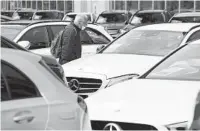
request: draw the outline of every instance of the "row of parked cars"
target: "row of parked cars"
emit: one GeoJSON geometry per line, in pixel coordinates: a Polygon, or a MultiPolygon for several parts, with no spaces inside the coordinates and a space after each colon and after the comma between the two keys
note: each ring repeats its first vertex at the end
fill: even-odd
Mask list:
{"type": "MultiPolygon", "coordinates": [[[[18,80],[13,82],[24,81],[29,81],[25,85],[32,89],[27,91],[23,89],[24,85],[22,84],[11,87],[13,80],[15,80],[17,75],[13,78],[4,74],[4,68],[3,71],[2,79],[5,84],[4,89],[5,96],[3,102],[4,106],[3,129],[31,129],[72,129],[79,130],[81,129],[106,130],[169,130],[200,129],[199,99],[200,95],[199,79],[200,67],[199,61],[200,37],[200,23],[170,23],[136,26],[127,31],[114,40],[104,27],[94,24],[89,24],[85,31],[81,33],[82,39],[83,49],[89,50],[93,45],[100,45],[97,49],[97,53],[93,52],[88,54],[81,58],[60,66],[56,64],[55,59],[51,56],[49,47],[54,36],[70,23],[65,21],[48,21],[16,23],[16,21],[4,23],[1,27],[3,39],[8,43],[12,43],[14,50],[8,49],[2,49],[2,59],[19,72],[21,72],[23,80],[18,80]],[[19,49],[12,41],[31,50],[15,51],[19,49]],[[89,42],[89,39],[93,41],[102,41],[101,44],[89,43],[85,44],[84,41],[89,42]],[[8,107],[12,108],[13,112],[4,113],[8,111],[8,107]],[[25,93],[22,100],[20,93],[25,93]],[[13,100],[16,105],[13,109],[13,100]],[[34,101],[31,104],[26,101],[34,101]],[[24,107],[19,107],[19,104],[23,105],[24,107]],[[41,56],[30,53],[33,52],[41,56]],[[45,43],[46,46],[40,46],[45,43]],[[94,35],[95,33],[102,35],[94,35]],[[81,98],[85,98],[86,102],[81,98]],[[24,102],[28,104],[20,104],[24,102]]],[[[3,44],[0,45],[4,48],[10,48],[3,44]]]]}

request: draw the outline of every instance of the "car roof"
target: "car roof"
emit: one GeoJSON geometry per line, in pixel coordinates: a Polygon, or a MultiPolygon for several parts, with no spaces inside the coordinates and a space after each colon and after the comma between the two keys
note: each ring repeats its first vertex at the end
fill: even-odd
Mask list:
{"type": "Polygon", "coordinates": [[[137,13],[158,13],[165,12],[165,10],[141,10],[137,13]]]}
{"type": "Polygon", "coordinates": [[[118,14],[124,13],[128,13],[130,11],[120,10],[114,10],[110,11],[104,11],[100,14],[115,14],[120,13],[118,14]]]}
{"type": "Polygon", "coordinates": [[[7,62],[12,63],[12,61],[17,60],[21,62],[23,62],[20,60],[29,60],[33,62],[39,62],[42,58],[42,57],[33,53],[32,53],[25,51],[18,50],[14,49],[5,48],[1,48],[1,59],[7,61],[7,62]]]}
{"type": "Polygon", "coordinates": [[[193,28],[197,26],[200,26],[200,23],[161,23],[163,24],[158,24],[146,25],[135,28],[135,30],[161,30],[172,31],[183,32],[187,32],[191,30],[193,28]]]}
{"type": "Polygon", "coordinates": [[[200,12],[188,12],[186,13],[178,13],[173,17],[189,17],[196,16],[200,16],[200,12]]]}
{"type": "Polygon", "coordinates": [[[63,13],[63,11],[53,10],[38,10],[35,12],[58,12],[63,13]]]}
{"type": "Polygon", "coordinates": [[[17,25],[0,25],[1,28],[4,27],[12,29],[24,30],[23,29],[27,27],[24,25],[19,25],[15,24],[17,25]]]}
{"type": "Polygon", "coordinates": [[[71,15],[84,14],[91,14],[93,13],[85,12],[80,12],[78,13],[74,12],[70,12],[70,13],[65,14],[67,15],[71,15]]]}

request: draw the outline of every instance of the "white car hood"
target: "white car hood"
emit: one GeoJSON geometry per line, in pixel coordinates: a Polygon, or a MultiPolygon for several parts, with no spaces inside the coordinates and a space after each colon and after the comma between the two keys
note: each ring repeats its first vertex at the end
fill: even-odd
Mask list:
{"type": "Polygon", "coordinates": [[[161,126],[174,123],[186,121],[191,117],[194,103],[195,103],[195,99],[200,89],[200,82],[178,81],[157,80],[137,79],[133,79],[128,81],[115,85],[106,89],[102,90],[86,99],[86,103],[87,103],[91,120],[115,121],[122,122],[138,123],[142,124],[153,125],[161,126]]]}
{"type": "Polygon", "coordinates": [[[65,71],[68,75],[75,74],[75,72],[82,72],[89,73],[106,75],[108,79],[109,78],[110,78],[127,74],[131,74],[136,73],[141,75],[162,59],[162,57],[152,56],[123,54],[98,54],[94,55],[82,58],[68,63],[63,65],[63,67],[65,71]]]}

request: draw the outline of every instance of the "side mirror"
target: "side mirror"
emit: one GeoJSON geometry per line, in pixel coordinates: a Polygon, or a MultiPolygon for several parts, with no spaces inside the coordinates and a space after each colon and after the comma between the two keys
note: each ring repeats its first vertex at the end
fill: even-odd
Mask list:
{"type": "Polygon", "coordinates": [[[105,46],[106,45],[102,45],[100,46],[96,49],[96,53],[97,53],[102,50],[105,46]]]}
{"type": "Polygon", "coordinates": [[[31,45],[32,44],[28,41],[18,41],[20,42],[16,43],[24,48],[29,49],[29,48],[31,45]]]}

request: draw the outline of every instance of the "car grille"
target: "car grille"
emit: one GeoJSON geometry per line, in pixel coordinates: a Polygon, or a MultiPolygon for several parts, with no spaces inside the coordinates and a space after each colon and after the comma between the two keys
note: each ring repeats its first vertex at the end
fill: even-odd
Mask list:
{"type": "Polygon", "coordinates": [[[112,123],[116,124],[123,130],[158,130],[154,127],[149,125],[139,124],[129,123],[117,122],[101,121],[91,121],[92,130],[103,130],[106,125],[110,123],[112,123]]]}
{"type": "Polygon", "coordinates": [[[80,86],[78,91],[75,92],[77,93],[93,93],[97,91],[101,86],[102,84],[102,80],[98,79],[88,78],[80,78],[72,77],[68,77],[66,78],[68,82],[69,82],[74,79],[78,81],[80,86]]]}

